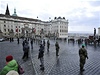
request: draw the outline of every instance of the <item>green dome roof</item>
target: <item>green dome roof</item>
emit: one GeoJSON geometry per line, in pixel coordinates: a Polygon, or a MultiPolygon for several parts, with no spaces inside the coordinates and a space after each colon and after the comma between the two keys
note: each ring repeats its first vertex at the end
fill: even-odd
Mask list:
{"type": "Polygon", "coordinates": [[[12,16],[17,16],[17,14],[13,14],[12,16]]]}
{"type": "Polygon", "coordinates": [[[16,9],[14,9],[14,14],[11,16],[17,16],[16,11],[16,9]]]}

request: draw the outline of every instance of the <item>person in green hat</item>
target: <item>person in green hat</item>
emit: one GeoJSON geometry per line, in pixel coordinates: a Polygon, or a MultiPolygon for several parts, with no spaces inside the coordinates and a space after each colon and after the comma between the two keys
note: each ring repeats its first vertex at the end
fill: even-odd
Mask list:
{"type": "Polygon", "coordinates": [[[80,70],[81,72],[84,71],[84,66],[86,61],[86,57],[88,60],[88,56],[87,51],[85,48],[85,44],[82,44],[82,48],[79,49],[79,53],[80,61],[80,70]]]}

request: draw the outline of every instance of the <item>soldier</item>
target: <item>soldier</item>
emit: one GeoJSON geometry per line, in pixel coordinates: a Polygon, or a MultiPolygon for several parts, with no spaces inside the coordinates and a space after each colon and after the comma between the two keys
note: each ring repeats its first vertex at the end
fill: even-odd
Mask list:
{"type": "Polygon", "coordinates": [[[88,60],[87,50],[83,47],[86,45],[82,44],[82,48],[79,49],[80,62],[80,70],[81,72],[85,70],[83,69],[86,61],[86,57],[88,60]]]}
{"type": "Polygon", "coordinates": [[[49,49],[50,43],[48,39],[47,44],[47,50],[49,53],[49,49]]]}
{"type": "Polygon", "coordinates": [[[56,52],[56,56],[60,56],[58,55],[60,47],[59,46],[58,42],[55,43],[56,52]]]}

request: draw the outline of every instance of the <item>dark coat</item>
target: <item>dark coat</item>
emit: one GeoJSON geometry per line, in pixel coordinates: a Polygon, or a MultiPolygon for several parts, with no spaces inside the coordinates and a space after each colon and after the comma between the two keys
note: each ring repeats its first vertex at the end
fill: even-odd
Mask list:
{"type": "Polygon", "coordinates": [[[44,47],[45,46],[41,45],[39,50],[38,59],[43,57],[44,55],[44,47]]]}
{"type": "Polygon", "coordinates": [[[29,52],[29,48],[28,44],[25,44],[23,48],[23,50],[25,53],[29,52]]]}
{"type": "Polygon", "coordinates": [[[60,50],[58,49],[60,48],[58,42],[55,43],[56,50],[60,50]]]}
{"type": "Polygon", "coordinates": [[[43,57],[44,55],[44,51],[42,50],[40,50],[38,55],[38,59],[43,57]]]}

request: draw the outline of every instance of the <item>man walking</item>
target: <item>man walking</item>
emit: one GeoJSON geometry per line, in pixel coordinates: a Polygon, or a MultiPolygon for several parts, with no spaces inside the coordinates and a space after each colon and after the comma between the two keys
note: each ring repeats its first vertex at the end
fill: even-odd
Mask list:
{"type": "Polygon", "coordinates": [[[60,47],[59,46],[58,42],[55,43],[56,52],[56,56],[60,56],[58,55],[60,47]]]}
{"type": "Polygon", "coordinates": [[[83,47],[86,45],[82,44],[82,48],[79,49],[79,53],[80,61],[80,70],[81,72],[84,71],[84,66],[86,61],[86,57],[88,60],[87,50],[83,47]]]}
{"type": "Polygon", "coordinates": [[[44,48],[45,46],[45,40],[44,38],[43,42],[44,48]]]}
{"type": "Polygon", "coordinates": [[[31,44],[31,49],[33,49],[33,40],[32,38],[30,42],[31,44]]]}
{"type": "Polygon", "coordinates": [[[47,44],[47,50],[49,53],[49,49],[50,43],[48,39],[47,44]]]}
{"type": "Polygon", "coordinates": [[[19,45],[19,38],[17,38],[17,41],[19,45]]]}
{"type": "Polygon", "coordinates": [[[24,55],[23,55],[22,59],[24,59],[26,57],[27,60],[29,56],[29,47],[28,43],[25,42],[23,46],[24,55]]]}
{"type": "Polygon", "coordinates": [[[44,71],[44,60],[43,55],[44,57],[44,45],[41,44],[40,47],[38,57],[39,60],[40,58],[40,64],[41,62],[40,68],[41,66],[40,70],[44,71]]]}

